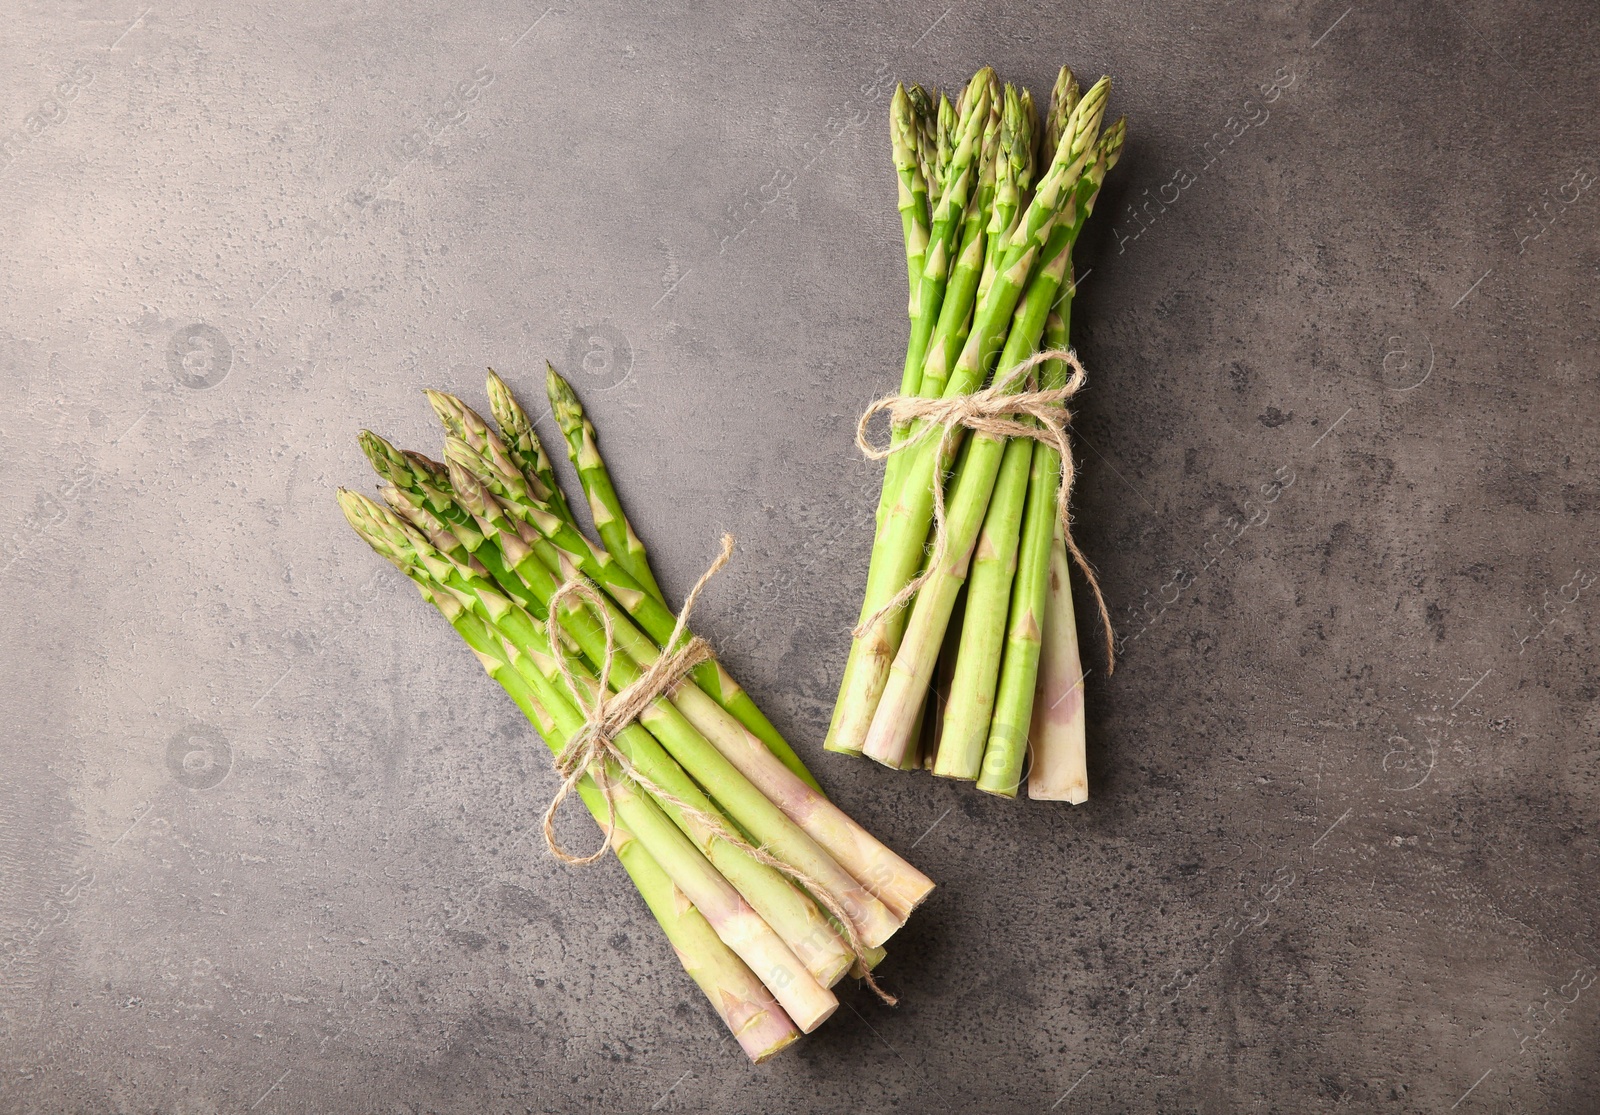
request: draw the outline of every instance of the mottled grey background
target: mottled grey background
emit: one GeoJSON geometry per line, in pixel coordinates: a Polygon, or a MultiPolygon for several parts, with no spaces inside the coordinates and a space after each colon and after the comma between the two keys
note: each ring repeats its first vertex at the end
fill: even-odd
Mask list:
{"type": "Polygon", "coordinates": [[[1595,350],[1600,273],[1597,13],[1584,0],[1050,5],[621,5],[110,4],[12,5],[0,62],[0,372],[3,376],[4,738],[0,786],[0,1108],[7,1112],[518,1112],[527,1111],[1592,1112],[1600,1109],[1596,840],[1600,785],[1595,350]],[[364,425],[423,448],[438,441],[420,387],[443,386],[480,403],[486,363],[535,399],[545,355],[577,381],[670,592],[684,592],[727,528],[741,545],[696,619],[842,802],[943,885],[890,947],[891,1011],[854,986],[824,1029],[767,1066],[747,1066],[673,958],[616,864],[565,870],[544,854],[535,824],[554,783],[541,747],[453,634],[343,526],[331,490],[370,482],[353,436],[364,425]],[[897,379],[906,321],[883,92],[895,77],[954,85],[984,61],[1043,94],[1058,64],[1113,74],[1132,138],[1080,253],[1076,340],[1094,376],[1080,411],[1079,538],[1100,567],[1125,649],[1114,678],[1090,656],[1092,800],[1085,806],[1003,801],[819,751],[865,566],[878,472],[852,449],[854,415],[897,379]]]}

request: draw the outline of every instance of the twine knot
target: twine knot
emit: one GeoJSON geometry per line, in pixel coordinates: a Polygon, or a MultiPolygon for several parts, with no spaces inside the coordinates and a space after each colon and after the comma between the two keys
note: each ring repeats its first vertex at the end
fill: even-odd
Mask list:
{"type": "MultiPolygon", "coordinates": [[[[662,695],[669,695],[689,672],[715,655],[707,642],[694,634],[678,647],[700,592],[731,558],[735,539],[729,533],[722,536],[720,553],[689,593],[662,654],[632,683],[612,695],[609,683],[616,652],[614,625],[602,591],[579,573],[561,585],[548,601],[547,630],[556,665],[585,722],[554,760],[563,780],[544,817],[543,830],[548,849],[555,858],[570,865],[587,865],[603,857],[612,845],[615,825],[611,763],[626,777],[660,797],[666,792],[648,783],[614,742],[614,738],[662,695]],[[607,803],[608,816],[602,845],[589,856],[573,856],[560,845],[553,828],[556,811],[593,765],[596,781],[607,803]],[[605,635],[603,660],[592,692],[578,684],[564,644],[559,611],[572,598],[582,598],[600,618],[605,635]]],[[[666,794],[667,802],[683,806],[674,796],[666,794]]]]}
{"type": "Polygon", "coordinates": [[[861,639],[889,615],[908,604],[945,558],[949,540],[943,474],[958,428],[998,438],[1030,438],[1053,450],[1060,458],[1061,476],[1056,499],[1056,515],[1066,548],[1079,567],[1094,596],[1104,628],[1109,673],[1115,670],[1115,650],[1110,615],[1094,570],[1077,545],[1071,533],[1070,496],[1076,473],[1066,429],[1073,417],[1065,404],[1084,387],[1088,374],[1073,350],[1051,349],[1035,353],[1002,374],[996,374],[989,386],[969,394],[934,398],[902,395],[884,396],[869,406],[859,421],[855,442],[867,458],[877,461],[921,443],[938,432],[937,450],[934,456],[934,528],[932,552],[923,571],[854,629],[854,636],[861,639]],[[1022,390],[1013,389],[1035,368],[1048,360],[1062,360],[1073,370],[1069,380],[1059,388],[1022,390]],[[907,423],[921,420],[921,426],[904,437],[894,437],[887,446],[873,443],[866,434],[872,417],[887,411],[896,430],[904,430],[907,423]]]}

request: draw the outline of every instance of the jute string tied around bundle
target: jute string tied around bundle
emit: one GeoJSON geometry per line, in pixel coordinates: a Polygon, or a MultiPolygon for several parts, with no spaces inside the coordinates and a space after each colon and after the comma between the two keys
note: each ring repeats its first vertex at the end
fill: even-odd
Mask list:
{"type": "Polygon", "coordinates": [[[1077,545],[1071,533],[1070,496],[1076,471],[1066,430],[1072,416],[1065,404],[1084,387],[1087,372],[1072,349],[1049,349],[1030,356],[977,392],[949,397],[887,396],[876,401],[864,412],[858,424],[857,445],[870,460],[883,460],[939,433],[935,457],[933,549],[924,571],[854,629],[854,635],[861,639],[883,618],[909,603],[945,558],[948,541],[943,473],[957,428],[962,428],[999,438],[1031,438],[1053,449],[1060,456],[1061,472],[1056,511],[1066,548],[1076,562],[1094,596],[1104,629],[1109,673],[1115,670],[1115,649],[1110,615],[1094,570],[1077,545]],[[1062,360],[1073,370],[1068,382],[1060,388],[1019,391],[1012,390],[1032,369],[1049,360],[1062,360]],[[897,430],[918,419],[923,424],[906,437],[893,439],[887,447],[873,444],[866,434],[870,419],[886,410],[897,430]]]}
{"type": "Polygon", "coordinates": [[[682,814],[692,827],[726,843],[798,885],[834,919],[869,987],[889,1006],[898,1002],[873,980],[868,951],[844,905],[816,879],[740,836],[721,816],[685,802],[640,772],[613,739],[659,698],[669,695],[695,667],[715,657],[709,643],[693,634],[680,646],[699,593],[732,557],[734,538],[724,533],[720,553],[689,593],[661,655],[631,684],[611,695],[610,676],[616,650],[614,627],[600,589],[579,574],[565,582],[550,599],[547,619],[551,648],[566,687],[586,721],[554,760],[562,782],[545,813],[542,832],[552,856],[571,866],[595,863],[611,848],[616,828],[613,770],[664,805],[682,814]],[[592,776],[607,803],[603,845],[589,856],[573,856],[561,846],[554,830],[555,812],[586,775],[592,776]],[[603,660],[593,689],[579,684],[559,635],[561,606],[577,597],[585,600],[602,621],[605,635],[603,660]]]}

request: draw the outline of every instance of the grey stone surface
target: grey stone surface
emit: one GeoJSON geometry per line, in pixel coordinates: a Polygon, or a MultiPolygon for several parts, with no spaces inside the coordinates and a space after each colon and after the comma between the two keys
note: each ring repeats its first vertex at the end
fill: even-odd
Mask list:
{"type": "Polygon", "coordinates": [[[511,1112],[532,1111],[1585,1112],[1600,1111],[1597,856],[1596,572],[1597,22],[1589,3],[995,5],[465,5],[170,5],[12,5],[0,56],[0,338],[5,690],[0,799],[0,1108],[7,1112],[511,1112]],[[331,489],[369,482],[352,435],[365,425],[424,448],[437,442],[419,387],[444,386],[479,402],[487,363],[535,398],[545,355],[574,373],[670,592],[685,591],[727,528],[741,544],[697,621],[845,805],[942,883],[885,964],[897,1011],[850,987],[838,1016],[783,1058],[750,1068],[687,980],[615,863],[564,870],[542,851],[536,820],[554,782],[537,741],[449,630],[342,525],[331,489]],[[1081,253],[1076,339],[1094,377],[1080,410],[1079,533],[1103,575],[1125,649],[1115,676],[1090,675],[1093,797],[1085,807],[1007,802],[819,750],[864,571],[877,472],[852,449],[853,416],[896,380],[906,325],[881,79],[956,83],[982,61],[1042,92],[1062,62],[1113,75],[1133,136],[1081,253]]]}

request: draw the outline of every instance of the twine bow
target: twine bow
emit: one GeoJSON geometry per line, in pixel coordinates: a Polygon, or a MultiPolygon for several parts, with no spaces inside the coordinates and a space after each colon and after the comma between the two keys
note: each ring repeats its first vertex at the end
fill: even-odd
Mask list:
{"type": "MultiPolygon", "coordinates": [[[[1056,512],[1066,548],[1079,567],[1094,596],[1104,628],[1109,673],[1115,670],[1115,650],[1110,616],[1096,574],[1071,534],[1070,495],[1076,471],[1066,430],[1072,415],[1065,405],[1086,383],[1087,373],[1073,350],[1051,349],[1033,354],[977,392],[945,398],[896,395],[883,397],[869,406],[858,423],[856,444],[870,460],[884,460],[892,454],[921,443],[939,430],[935,467],[941,474],[957,427],[1000,438],[1028,437],[1056,451],[1062,464],[1056,512]],[[1037,365],[1052,359],[1064,361],[1074,371],[1065,385],[1059,388],[1013,391],[1013,387],[1037,365]],[[871,442],[866,433],[871,418],[886,410],[897,430],[916,418],[924,421],[920,428],[884,447],[871,442]]],[[[936,473],[934,484],[934,537],[932,553],[923,571],[887,602],[856,626],[853,635],[861,639],[888,615],[909,603],[944,559],[949,541],[943,478],[936,473]]]]}
{"type": "Polygon", "coordinates": [[[844,905],[817,880],[740,836],[720,815],[686,802],[642,773],[613,739],[659,698],[670,695],[692,670],[715,656],[708,642],[692,634],[679,646],[700,592],[732,557],[734,538],[724,533],[720,553],[691,589],[660,656],[633,682],[613,695],[608,691],[616,650],[614,626],[600,589],[578,573],[561,585],[548,602],[547,629],[556,666],[586,722],[555,758],[555,767],[562,780],[543,817],[543,835],[553,857],[571,866],[595,863],[613,846],[617,821],[614,794],[616,773],[709,834],[796,883],[833,917],[869,987],[891,1007],[898,999],[881,989],[871,975],[868,951],[844,905]],[[587,774],[592,777],[608,806],[602,845],[588,856],[574,856],[562,847],[553,828],[557,810],[587,774]],[[560,610],[572,598],[583,598],[602,621],[605,638],[601,667],[592,689],[579,684],[561,637],[560,610]]]}

